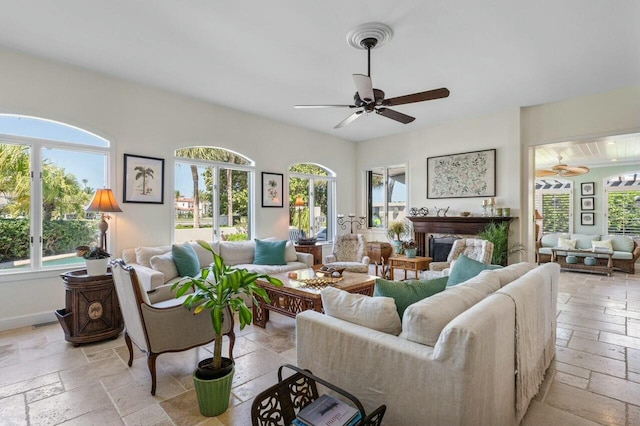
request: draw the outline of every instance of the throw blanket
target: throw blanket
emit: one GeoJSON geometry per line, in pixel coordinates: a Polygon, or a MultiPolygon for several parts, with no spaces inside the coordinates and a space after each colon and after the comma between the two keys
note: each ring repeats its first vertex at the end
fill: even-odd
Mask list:
{"type": "Polygon", "coordinates": [[[525,275],[497,292],[511,297],[515,305],[515,341],[516,349],[515,353],[516,377],[516,414],[519,423],[522,419],[532,398],[537,394],[539,387],[543,380],[545,372],[555,354],[555,331],[553,325],[555,314],[555,303],[553,299],[552,277],[549,273],[547,279],[540,275],[525,275]]]}

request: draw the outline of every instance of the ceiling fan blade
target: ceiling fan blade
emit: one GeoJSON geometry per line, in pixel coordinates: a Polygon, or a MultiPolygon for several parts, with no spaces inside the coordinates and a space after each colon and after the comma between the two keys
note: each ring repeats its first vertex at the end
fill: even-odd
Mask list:
{"type": "Polygon", "coordinates": [[[567,166],[565,169],[565,174],[563,175],[567,176],[566,172],[567,173],[572,173],[573,176],[576,176],[582,174],[588,173],[590,170],[588,167],[584,166],[567,166]]]}
{"type": "Polygon", "coordinates": [[[542,177],[557,176],[558,173],[556,171],[552,170],[542,169],[536,170],[535,177],[539,177],[538,178],[542,177]]]}
{"type": "Polygon", "coordinates": [[[371,78],[365,75],[359,74],[353,74],[353,78],[359,95],[361,100],[368,102],[372,102],[375,98],[373,90],[371,78]]]}
{"type": "Polygon", "coordinates": [[[415,120],[415,118],[388,108],[377,108],[376,113],[383,116],[405,124],[407,124],[415,120]]]}
{"type": "Polygon", "coordinates": [[[363,114],[364,110],[360,110],[362,111],[357,111],[350,115],[342,121],[335,126],[334,129],[342,128],[343,127],[349,124],[354,121],[363,114]]]}
{"type": "Polygon", "coordinates": [[[450,91],[446,88],[441,88],[412,94],[388,99],[383,100],[383,106],[393,106],[412,103],[444,98],[449,97],[450,91]]]}
{"type": "Polygon", "coordinates": [[[357,106],[355,105],[296,105],[293,107],[299,109],[308,108],[357,108],[357,106]]]}

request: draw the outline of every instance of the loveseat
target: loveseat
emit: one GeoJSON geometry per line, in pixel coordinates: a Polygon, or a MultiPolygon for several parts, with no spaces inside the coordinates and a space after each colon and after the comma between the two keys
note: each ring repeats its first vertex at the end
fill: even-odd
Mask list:
{"type": "Polygon", "coordinates": [[[368,412],[384,403],[387,407],[384,423],[392,425],[517,425],[525,414],[531,399],[536,393],[555,352],[556,305],[560,266],[552,263],[540,266],[530,263],[519,263],[501,269],[487,270],[463,283],[412,304],[403,312],[400,335],[313,311],[302,312],[297,317],[297,364],[358,397],[368,412]]]}
{"type": "MultiPolygon", "coordinates": [[[[136,271],[138,279],[142,287],[146,290],[151,304],[175,297],[171,290],[171,285],[181,279],[172,256],[172,245],[152,247],[136,247],[123,250],[122,258],[127,265],[131,265],[136,271]]],[[[227,266],[233,266],[246,269],[253,272],[272,274],[311,267],[313,263],[313,255],[305,253],[297,253],[291,240],[286,242],[284,254],[286,265],[274,265],[254,264],[256,241],[216,241],[208,243],[213,251],[221,256],[227,266]]],[[[201,247],[195,242],[189,242],[197,254],[200,269],[209,266],[213,261],[213,257],[210,252],[201,247]]],[[[275,239],[269,238],[262,241],[275,241],[275,239]]]]}
{"type": "MultiPolygon", "coordinates": [[[[568,244],[576,244],[573,248],[583,250],[593,248],[595,241],[596,245],[610,240],[613,251],[613,268],[623,271],[630,274],[634,274],[634,266],[640,255],[640,247],[637,241],[627,236],[615,235],[581,234],[557,233],[544,234],[536,243],[536,252],[538,264],[550,262],[552,254],[552,248],[559,247],[561,238],[566,240],[562,242],[564,248],[568,244]]],[[[604,261],[604,256],[600,254],[580,253],[568,251],[558,253],[559,256],[574,255],[579,258],[583,258],[589,256],[600,258],[604,261]]]]}

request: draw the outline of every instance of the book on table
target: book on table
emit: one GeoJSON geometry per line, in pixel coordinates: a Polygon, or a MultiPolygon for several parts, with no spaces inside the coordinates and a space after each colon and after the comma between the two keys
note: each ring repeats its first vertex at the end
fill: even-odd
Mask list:
{"type": "Polygon", "coordinates": [[[301,423],[294,422],[294,424],[299,424],[311,426],[349,426],[358,422],[361,417],[359,410],[349,405],[330,395],[324,394],[314,401],[305,407],[298,413],[297,418],[301,423]]]}

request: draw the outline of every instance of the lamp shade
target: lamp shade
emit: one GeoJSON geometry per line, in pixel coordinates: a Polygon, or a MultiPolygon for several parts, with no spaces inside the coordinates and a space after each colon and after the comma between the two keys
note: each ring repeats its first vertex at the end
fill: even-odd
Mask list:
{"type": "Polygon", "coordinates": [[[111,189],[97,189],[90,204],[85,208],[85,211],[90,212],[123,212],[118,205],[114,195],[111,189]]]}
{"type": "Polygon", "coordinates": [[[294,206],[297,207],[301,207],[305,206],[305,203],[302,197],[303,196],[298,195],[295,200],[294,202],[294,206]]]}
{"type": "Polygon", "coordinates": [[[534,214],[534,219],[536,220],[540,220],[544,218],[542,216],[537,209],[535,209],[534,214]]]}

